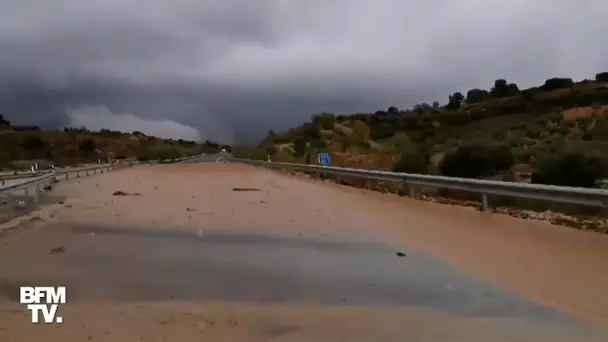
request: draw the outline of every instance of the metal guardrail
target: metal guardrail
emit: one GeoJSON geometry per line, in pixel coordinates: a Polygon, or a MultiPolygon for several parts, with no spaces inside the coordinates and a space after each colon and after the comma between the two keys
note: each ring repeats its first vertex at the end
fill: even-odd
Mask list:
{"type": "MultiPolygon", "coordinates": [[[[54,171],[50,170],[46,170],[33,174],[29,174],[11,175],[0,178],[0,195],[9,195],[14,192],[23,191],[27,196],[29,188],[36,186],[36,192],[41,191],[42,188],[57,179],[63,178],[67,180],[73,177],[79,178],[83,172],[87,175],[99,173],[102,173],[124,167],[144,164],[144,162],[135,161],[127,160],[129,161],[109,164],[101,164],[77,168],[62,168],[54,171]],[[17,180],[22,178],[23,181],[8,185],[5,184],[4,180],[17,180]]],[[[161,163],[178,163],[196,159],[201,156],[195,156],[185,157],[168,160],[159,160],[147,162],[152,164],[161,163]]]]}
{"type": "Polygon", "coordinates": [[[488,201],[488,195],[494,195],[541,200],[606,208],[608,207],[608,189],[570,187],[497,181],[416,174],[400,173],[384,171],[313,165],[286,163],[230,158],[230,161],[278,169],[314,173],[318,176],[322,174],[332,174],[338,177],[345,176],[362,178],[368,180],[393,182],[407,185],[411,197],[415,196],[415,187],[427,187],[460,190],[480,194],[483,211],[487,210],[489,206],[488,201]]]}
{"type": "MultiPolygon", "coordinates": [[[[106,172],[120,168],[129,166],[132,164],[123,164],[118,163],[114,164],[105,164],[79,168],[67,168],[49,172],[41,176],[24,178],[23,181],[8,185],[0,186],[0,195],[9,196],[21,191],[24,196],[30,196],[30,190],[34,190],[35,195],[42,192],[43,188],[48,185],[63,177],[67,180],[71,176],[78,179],[84,173],[87,175],[106,172]]],[[[37,196],[35,196],[35,200],[37,200],[37,196]]]]}
{"type": "Polygon", "coordinates": [[[31,178],[38,177],[49,174],[53,172],[52,170],[44,170],[33,173],[29,172],[25,173],[21,173],[8,175],[4,175],[0,176],[0,186],[4,186],[7,180],[8,181],[31,178]]]}
{"type": "MultiPolygon", "coordinates": [[[[112,165],[110,164],[96,164],[94,165],[77,168],[72,167],[62,168],[58,169],[55,171],[49,169],[45,170],[40,170],[34,173],[32,173],[29,171],[16,174],[8,174],[0,175],[0,189],[5,185],[6,181],[9,181],[21,179],[28,179],[41,176],[50,174],[54,172],[60,174],[62,174],[68,171],[73,172],[77,169],[83,170],[86,168],[94,168],[100,165],[112,165]]],[[[160,160],[156,160],[144,162],[140,162],[135,160],[127,160],[123,162],[117,162],[123,164],[133,164],[131,165],[149,163],[149,164],[166,163],[181,163],[199,158],[201,157],[197,155],[198,156],[193,156],[185,157],[174,159],[160,160]]]]}

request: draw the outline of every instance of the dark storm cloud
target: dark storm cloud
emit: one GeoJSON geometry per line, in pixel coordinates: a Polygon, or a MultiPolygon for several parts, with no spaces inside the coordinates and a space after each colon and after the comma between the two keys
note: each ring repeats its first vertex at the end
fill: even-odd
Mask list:
{"type": "Polygon", "coordinates": [[[49,127],[71,124],[83,124],[91,127],[149,131],[155,134],[216,139],[225,141],[258,139],[270,128],[279,129],[299,124],[312,114],[324,111],[344,112],[371,111],[393,105],[407,107],[423,101],[446,100],[449,93],[476,87],[489,87],[495,78],[504,77],[523,86],[535,85],[552,76],[566,76],[581,79],[608,68],[606,38],[608,26],[602,18],[608,7],[605,1],[528,0],[498,1],[465,0],[461,1],[433,0],[326,0],[322,1],[250,0],[229,1],[223,0],[90,0],[0,0],[0,110],[15,122],[37,124],[49,127]]]}

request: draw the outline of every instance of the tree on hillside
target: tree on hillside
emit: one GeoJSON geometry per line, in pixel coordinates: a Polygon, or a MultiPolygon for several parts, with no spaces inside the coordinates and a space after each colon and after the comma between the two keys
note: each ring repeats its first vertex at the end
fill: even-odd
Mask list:
{"type": "Polygon", "coordinates": [[[46,144],[38,136],[32,135],[28,135],[23,138],[22,146],[29,152],[34,152],[39,150],[43,150],[46,148],[46,144]]]}
{"type": "Polygon", "coordinates": [[[461,106],[464,99],[464,98],[463,94],[459,92],[455,92],[454,94],[449,96],[449,101],[447,105],[446,104],[446,109],[451,110],[456,110],[460,109],[461,106]]]}
{"type": "Polygon", "coordinates": [[[294,141],[294,156],[299,158],[300,157],[304,156],[307,150],[307,141],[304,137],[300,136],[298,136],[294,141]]]}
{"type": "Polygon", "coordinates": [[[508,84],[506,80],[504,79],[499,79],[495,80],[494,85],[491,89],[490,94],[495,98],[500,98],[508,96],[508,84]]]}
{"type": "Polygon", "coordinates": [[[432,106],[434,109],[438,109],[440,107],[440,103],[437,101],[433,101],[432,106]]]}
{"type": "Polygon", "coordinates": [[[546,80],[543,86],[539,87],[545,91],[549,91],[559,89],[570,88],[574,87],[574,83],[572,79],[570,78],[552,78],[546,80]]]}
{"type": "Polygon", "coordinates": [[[0,126],[5,126],[3,125],[10,126],[11,124],[11,122],[7,120],[4,119],[4,115],[2,114],[0,114],[0,126]]]}
{"type": "Polygon", "coordinates": [[[312,124],[307,124],[303,127],[302,132],[302,134],[306,141],[311,140],[320,139],[320,133],[319,128],[315,126],[312,124]]]}
{"type": "Polygon", "coordinates": [[[84,153],[87,154],[94,152],[97,147],[96,146],[96,142],[91,139],[84,139],[79,145],[79,150],[84,153]]]}
{"type": "Polygon", "coordinates": [[[468,91],[466,97],[466,103],[468,104],[472,104],[482,102],[488,99],[489,97],[489,92],[486,90],[479,89],[475,88],[468,91]]]}
{"type": "Polygon", "coordinates": [[[492,146],[486,149],[487,163],[488,173],[491,175],[497,174],[503,171],[508,170],[512,168],[515,162],[515,158],[513,154],[507,146],[499,145],[501,146],[492,146]]]}
{"type": "Polygon", "coordinates": [[[398,115],[399,113],[399,109],[397,107],[393,106],[392,106],[388,108],[387,113],[389,114],[398,115]]]}
{"type": "Polygon", "coordinates": [[[35,135],[28,135],[23,138],[23,140],[21,144],[23,148],[27,151],[29,155],[35,156],[37,157],[45,153],[46,147],[45,142],[35,135]]]}
{"type": "Polygon", "coordinates": [[[509,83],[508,88],[508,95],[511,96],[517,95],[519,93],[519,89],[517,85],[514,83],[509,83]]]}
{"type": "Polygon", "coordinates": [[[608,72],[600,72],[602,73],[597,73],[595,76],[595,80],[598,82],[608,82],[608,72]]]}
{"type": "Polygon", "coordinates": [[[420,174],[424,174],[428,173],[429,164],[429,160],[428,156],[420,152],[414,151],[408,151],[403,153],[398,161],[394,164],[393,169],[392,167],[393,172],[399,172],[420,174]]]}
{"type": "Polygon", "coordinates": [[[412,110],[418,115],[420,115],[424,114],[424,113],[432,110],[433,108],[432,106],[425,102],[422,103],[414,105],[412,110]]]}
{"type": "Polygon", "coordinates": [[[267,146],[266,146],[265,150],[269,155],[273,155],[277,153],[279,151],[276,145],[272,144],[271,144],[267,146]]]}
{"type": "Polygon", "coordinates": [[[493,146],[470,145],[460,147],[454,152],[445,155],[440,166],[441,174],[446,176],[472,178],[491,176],[510,169],[514,163],[514,158],[509,149],[501,146],[493,146]]]}
{"type": "Polygon", "coordinates": [[[494,81],[494,86],[489,93],[495,98],[502,98],[516,95],[520,92],[518,86],[514,83],[509,83],[504,79],[498,79],[494,81]]]}
{"type": "Polygon", "coordinates": [[[597,181],[604,177],[608,177],[608,164],[606,160],[596,156],[589,156],[583,153],[573,152],[563,154],[550,156],[541,161],[540,165],[538,170],[532,174],[531,181],[534,183],[567,186],[582,187],[594,187],[597,181]]]}

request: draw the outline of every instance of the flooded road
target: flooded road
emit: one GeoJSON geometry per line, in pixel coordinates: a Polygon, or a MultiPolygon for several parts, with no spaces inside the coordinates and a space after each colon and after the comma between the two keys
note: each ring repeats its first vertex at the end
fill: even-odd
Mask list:
{"type": "MultiPolygon", "coordinates": [[[[395,341],[599,341],[591,329],[561,310],[534,301],[506,288],[487,282],[403,242],[391,241],[376,233],[362,216],[340,221],[313,218],[295,215],[288,216],[285,224],[267,224],[269,219],[243,220],[246,207],[260,208],[274,203],[272,194],[266,191],[238,193],[213,181],[206,182],[205,195],[191,191],[184,194],[175,183],[175,199],[161,203],[163,197],[154,197],[164,185],[126,169],[104,177],[111,179],[134,177],[120,190],[141,192],[140,196],[111,197],[115,183],[92,179],[84,181],[80,189],[87,196],[74,194],[67,203],[50,208],[41,214],[43,222],[27,229],[12,230],[0,239],[0,340],[34,340],[38,337],[81,340],[170,340],[195,341],[204,336],[221,341],[243,340],[328,341],[344,340],[395,341]],[[23,285],[66,285],[68,292],[68,304],[60,309],[65,323],[59,326],[29,326],[25,310],[17,304],[18,288],[23,285]],[[219,188],[232,198],[232,203],[214,203],[220,195],[219,188]],[[152,210],[151,204],[160,202],[165,210],[152,210]]],[[[281,187],[271,179],[267,186],[281,187]]],[[[180,176],[199,177],[185,171],[180,176]]],[[[243,183],[239,177],[230,184],[243,183]]],[[[206,177],[219,177],[210,171],[206,177]]]]}

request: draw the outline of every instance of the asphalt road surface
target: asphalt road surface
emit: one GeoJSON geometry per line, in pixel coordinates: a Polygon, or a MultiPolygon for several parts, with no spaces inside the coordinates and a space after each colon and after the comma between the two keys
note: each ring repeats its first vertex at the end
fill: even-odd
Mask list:
{"type": "MultiPolygon", "coordinates": [[[[538,223],[352,189],[247,166],[212,163],[203,164],[143,166],[60,184],[53,194],[67,198],[64,202],[46,206],[0,236],[0,341],[136,341],[199,341],[205,338],[215,341],[599,341],[608,336],[604,330],[608,310],[607,279],[608,239],[604,236],[538,223]],[[68,303],[58,309],[65,322],[60,325],[32,325],[23,306],[18,303],[19,285],[67,285],[68,303]],[[124,196],[112,196],[119,189],[124,196]]],[[[215,161],[214,155],[200,161],[215,161]]]]}

